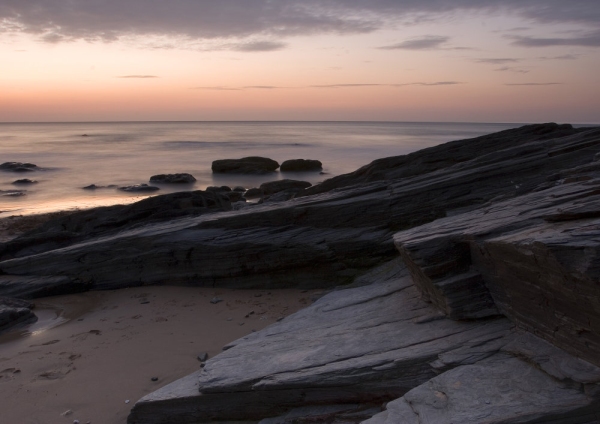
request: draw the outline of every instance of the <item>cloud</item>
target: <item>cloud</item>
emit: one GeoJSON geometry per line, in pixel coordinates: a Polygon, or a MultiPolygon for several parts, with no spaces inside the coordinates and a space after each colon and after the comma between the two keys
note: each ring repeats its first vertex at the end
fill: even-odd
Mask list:
{"type": "Polygon", "coordinates": [[[508,83],[503,85],[510,86],[548,86],[557,85],[561,85],[564,83],[554,82],[548,82],[540,83],[532,82],[529,82],[525,83],[508,83]]]}
{"type": "Polygon", "coordinates": [[[449,41],[450,37],[444,36],[428,35],[422,37],[410,39],[396,44],[385,46],[379,47],[379,49],[392,50],[400,49],[413,50],[427,50],[440,48],[444,44],[449,41]]]}
{"type": "Polygon", "coordinates": [[[437,86],[452,85],[463,84],[463,82],[451,81],[440,81],[438,82],[433,82],[429,83],[425,82],[416,82],[408,83],[392,84],[370,83],[364,83],[342,84],[318,85],[313,85],[309,88],[344,88],[367,87],[394,87],[417,86],[437,86]]]}
{"type": "MultiPolygon", "coordinates": [[[[235,47],[236,43],[256,39],[280,40],[285,37],[297,35],[369,33],[384,28],[446,19],[450,16],[474,12],[497,15],[501,13],[525,18],[534,23],[574,23],[586,26],[591,30],[600,30],[600,10],[597,0],[418,0],[256,0],[234,0],[204,1],[182,0],[160,1],[132,0],[1,0],[0,5],[0,32],[33,34],[43,42],[56,43],[77,40],[110,42],[128,37],[139,38],[140,42],[149,37],[162,36],[178,40],[177,47],[202,40],[221,41],[235,47]]],[[[569,39],[549,39],[526,37],[514,41],[526,45],[579,45],[596,45],[596,35],[569,39]]],[[[397,48],[437,48],[443,40],[422,38],[399,43],[397,48]]],[[[247,48],[251,51],[271,51],[282,47],[264,45],[263,49],[253,50],[251,43],[247,48]]]]}
{"type": "Polygon", "coordinates": [[[287,44],[282,42],[266,41],[253,41],[249,42],[243,43],[233,45],[231,49],[236,51],[243,52],[266,52],[280,50],[286,47],[287,44]]]}
{"type": "Polygon", "coordinates": [[[511,44],[524,47],[540,47],[563,46],[599,47],[600,47],[600,31],[596,31],[579,37],[559,37],[549,38],[525,36],[510,36],[510,38],[514,40],[511,44]]]}
{"type": "Polygon", "coordinates": [[[483,63],[497,65],[505,64],[510,63],[516,63],[520,61],[520,59],[514,58],[479,58],[474,60],[478,63],[483,63]]]}
{"type": "Polygon", "coordinates": [[[135,79],[146,79],[159,78],[158,76],[150,75],[127,75],[123,76],[119,76],[116,78],[135,79]]]}
{"type": "Polygon", "coordinates": [[[310,88],[345,88],[364,87],[385,86],[391,86],[390,84],[386,84],[366,83],[353,83],[349,84],[340,84],[318,85],[311,85],[310,88]]]}
{"type": "Polygon", "coordinates": [[[563,55],[548,57],[546,56],[537,58],[540,60],[577,60],[582,55],[578,54],[567,54],[563,55]]]}
{"type": "Polygon", "coordinates": [[[499,68],[493,70],[495,71],[502,72],[506,72],[525,73],[529,73],[529,70],[522,68],[512,67],[507,66],[499,68]]]}

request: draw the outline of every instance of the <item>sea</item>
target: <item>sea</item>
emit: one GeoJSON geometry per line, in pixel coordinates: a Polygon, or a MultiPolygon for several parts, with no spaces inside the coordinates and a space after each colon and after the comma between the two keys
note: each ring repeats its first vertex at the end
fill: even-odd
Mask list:
{"type": "Polygon", "coordinates": [[[286,178],[308,181],[314,185],[334,176],[351,172],[376,159],[404,154],[453,140],[470,138],[523,125],[507,123],[369,122],[112,122],[72,123],[0,123],[0,162],[26,162],[36,164],[41,170],[24,173],[0,172],[0,217],[89,208],[95,206],[131,203],[151,194],[146,193],[134,194],[121,191],[118,187],[147,183],[153,174],[190,173],[198,180],[188,185],[157,185],[160,189],[150,195],[186,190],[202,190],[209,186],[257,187],[263,182],[286,178]],[[272,158],[280,163],[289,159],[317,159],[323,163],[323,172],[299,173],[276,173],[258,176],[212,174],[211,162],[218,159],[241,158],[247,156],[260,156],[272,158]],[[14,181],[25,178],[36,180],[37,184],[15,185],[14,181]],[[82,188],[91,184],[116,187],[88,190],[82,188]],[[15,194],[14,190],[22,190],[22,195],[15,194]]]}

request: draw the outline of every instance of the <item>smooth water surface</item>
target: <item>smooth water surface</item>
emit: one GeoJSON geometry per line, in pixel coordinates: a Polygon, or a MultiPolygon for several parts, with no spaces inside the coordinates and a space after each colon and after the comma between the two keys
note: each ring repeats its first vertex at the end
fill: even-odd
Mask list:
{"type": "Polygon", "coordinates": [[[177,191],[202,189],[212,185],[255,187],[263,182],[283,178],[301,179],[315,184],[333,176],[353,171],[375,159],[404,154],[452,140],[469,138],[521,125],[518,124],[442,123],[344,122],[120,122],[116,123],[0,123],[0,162],[30,162],[42,167],[42,171],[22,173],[0,172],[0,216],[41,212],[128,202],[141,198],[115,189],[85,190],[81,188],[91,184],[99,186],[147,183],[153,174],[190,172],[197,180],[196,184],[183,186],[162,185],[159,194],[177,191]],[[212,160],[264,155],[281,163],[289,158],[317,159],[323,161],[324,173],[283,174],[279,172],[266,176],[212,175],[211,167],[212,160]],[[21,177],[37,180],[37,185],[17,186],[12,183],[21,177]],[[27,190],[23,196],[6,196],[8,190],[27,190]]]}

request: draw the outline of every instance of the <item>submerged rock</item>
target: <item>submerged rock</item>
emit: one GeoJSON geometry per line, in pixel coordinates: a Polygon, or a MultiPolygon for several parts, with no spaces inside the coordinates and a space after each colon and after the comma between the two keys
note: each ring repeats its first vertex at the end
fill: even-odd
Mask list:
{"type": "Polygon", "coordinates": [[[160,188],[155,186],[151,186],[146,184],[135,184],[137,185],[133,185],[121,187],[118,189],[120,190],[128,192],[150,192],[160,190],[160,188]]]}
{"type": "Polygon", "coordinates": [[[196,181],[195,177],[188,173],[178,173],[174,174],[160,174],[151,176],[149,181],[152,183],[157,183],[178,184],[188,184],[192,183],[196,181]]]}
{"type": "Polygon", "coordinates": [[[322,162],[317,160],[303,159],[294,159],[290,160],[287,160],[282,163],[280,167],[280,171],[285,172],[297,172],[318,171],[322,171],[322,162]]]}
{"type": "Polygon", "coordinates": [[[217,160],[212,162],[212,173],[229,173],[252,174],[264,174],[273,172],[279,168],[279,163],[271,159],[262,157],[247,157],[239,159],[227,159],[217,160]]]}
{"type": "Polygon", "coordinates": [[[99,185],[93,184],[90,185],[82,187],[82,189],[87,190],[108,189],[117,188],[117,185],[98,186],[99,185]]]}

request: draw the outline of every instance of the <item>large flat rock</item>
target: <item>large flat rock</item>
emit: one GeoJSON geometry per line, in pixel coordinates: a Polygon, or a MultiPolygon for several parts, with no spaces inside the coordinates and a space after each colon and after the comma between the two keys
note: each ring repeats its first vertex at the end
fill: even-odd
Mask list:
{"type": "Polygon", "coordinates": [[[234,342],[222,353],[208,361],[202,371],[171,384],[143,398],[134,406],[128,423],[191,423],[230,420],[257,419],[280,415],[293,408],[327,404],[350,403],[375,406],[399,396],[435,376],[442,369],[488,357],[498,351],[511,331],[512,324],[503,317],[479,322],[457,322],[444,318],[433,308],[422,301],[411,280],[397,264],[390,263],[363,278],[363,282],[376,280],[380,281],[366,286],[332,292],[305,309],[268,328],[234,342]],[[441,359],[446,354],[452,358],[441,359]]]}

